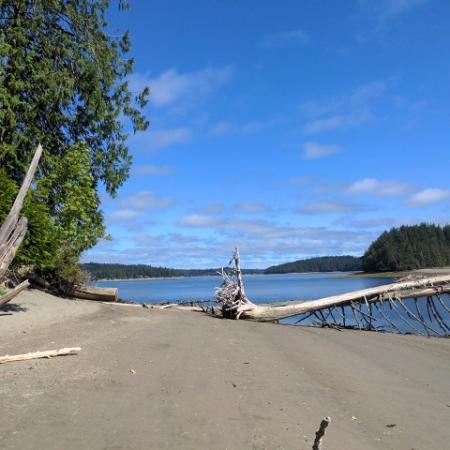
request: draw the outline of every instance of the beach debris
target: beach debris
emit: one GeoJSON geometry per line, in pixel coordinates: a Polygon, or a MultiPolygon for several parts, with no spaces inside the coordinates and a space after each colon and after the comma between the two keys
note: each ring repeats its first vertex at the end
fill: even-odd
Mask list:
{"type": "Polygon", "coordinates": [[[23,354],[13,355],[6,355],[0,357],[0,364],[2,364],[17,361],[21,361],[35,359],[46,358],[50,358],[59,356],[74,355],[81,351],[81,347],[75,347],[73,348],[66,348],[55,350],[41,351],[23,354]]]}
{"type": "Polygon", "coordinates": [[[135,373],[136,375],[136,371],[134,369],[130,369],[130,373],[134,375],[135,373]]]}
{"type": "Polygon", "coordinates": [[[329,425],[331,421],[331,417],[325,417],[321,422],[319,428],[316,433],[314,442],[312,448],[312,450],[321,450],[322,448],[322,442],[325,435],[326,430],[329,425]]]}
{"type": "MultiPolygon", "coordinates": [[[[42,147],[39,143],[22,184],[11,209],[0,228],[0,280],[3,279],[11,263],[27,232],[28,226],[28,220],[24,217],[20,217],[20,213],[22,209],[25,197],[29,189],[42,153],[42,147]]],[[[18,294],[22,290],[29,286],[23,283],[20,289],[14,289],[7,294],[0,297],[0,307],[8,302],[18,294]]]]}

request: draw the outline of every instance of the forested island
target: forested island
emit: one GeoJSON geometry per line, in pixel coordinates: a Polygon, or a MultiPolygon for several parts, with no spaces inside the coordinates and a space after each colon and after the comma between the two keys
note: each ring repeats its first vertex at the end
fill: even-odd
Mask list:
{"type": "MultiPolygon", "coordinates": [[[[304,259],[273,266],[263,269],[244,269],[243,274],[272,274],[318,272],[351,272],[362,271],[370,273],[377,272],[392,272],[437,267],[450,266],[450,225],[442,227],[432,224],[421,224],[410,226],[401,226],[382,233],[369,247],[362,257],[348,255],[338,256],[326,256],[304,259]]],[[[103,263],[85,263],[81,267],[95,279],[128,279],[216,275],[221,268],[203,269],[178,269],[141,264],[130,265],[103,263]]]]}
{"type": "Polygon", "coordinates": [[[381,234],[370,246],[362,258],[362,264],[364,272],[374,272],[401,271],[437,267],[444,267],[450,265],[450,225],[442,226],[431,224],[421,224],[412,226],[402,226],[398,228],[394,228],[381,234]]]}

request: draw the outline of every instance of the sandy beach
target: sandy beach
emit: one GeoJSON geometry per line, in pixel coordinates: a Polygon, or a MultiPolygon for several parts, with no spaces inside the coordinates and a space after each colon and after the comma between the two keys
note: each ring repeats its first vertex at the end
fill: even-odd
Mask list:
{"type": "Polygon", "coordinates": [[[21,294],[10,308],[0,313],[0,355],[78,346],[83,348],[78,355],[0,365],[0,402],[3,415],[0,425],[0,446],[1,450],[18,449],[74,450],[85,449],[310,449],[319,423],[324,416],[331,416],[332,421],[324,439],[324,449],[450,450],[450,340],[352,331],[305,328],[214,319],[198,313],[156,310],[61,299],[33,290],[21,294]]]}

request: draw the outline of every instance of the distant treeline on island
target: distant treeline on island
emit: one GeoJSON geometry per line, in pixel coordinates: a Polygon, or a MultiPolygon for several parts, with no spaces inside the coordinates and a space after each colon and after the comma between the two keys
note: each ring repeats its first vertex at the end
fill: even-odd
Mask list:
{"type": "MultiPolygon", "coordinates": [[[[128,279],[174,277],[195,276],[200,276],[217,275],[221,269],[178,269],[141,264],[131,264],[95,263],[90,263],[82,264],[82,268],[90,274],[95,279],[128,279]]],[[[243,273],[263,273],[263,270],[253,269],[243,270],[243,273]]]]}
{"type": "Polygon", "coordinates": [[[267,268],[263,273],[270,274],[290,273],[299,272],[330,272],[339,271],[343,272],[352,271],[362,271],[362,263],[361,258],[347,255],[342,256],[328,256],[305,259],[274,266],[267,268]]]}

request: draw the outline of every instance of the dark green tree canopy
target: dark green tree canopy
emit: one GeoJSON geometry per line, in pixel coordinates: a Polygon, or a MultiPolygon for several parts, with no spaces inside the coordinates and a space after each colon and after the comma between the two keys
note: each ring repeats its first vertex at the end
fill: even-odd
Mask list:
{"type": "Polygon", "coordinates": [[[421,224],[412,226],[402,226],[398,228],[394,228],[381,234],[370,246],[363,257],[363,267],[365,271],[370,272],[399,271],[435,267],[441,267],[450,265],[450,225],[442,227],[431,224],[421,224]]]}
{"type": "MultiPolygon", "coordinates": [[[[0,0],[0,162],[3,184],[13,191],[20,185],[37,144],[43,144],[44,154],[37,173],[32,204],[39,204],[39,214],[48,215],[45,219],[75,255],[96,243],[104,233],[103,220],[99,207],[98,190],[100,183],[113,196],[128,176],[131,159],[126,143],[127,133],[145,130],[149,125],[141,111],[146,105],[149,89],[136,93],[130,93],[127,80],[133,69],[133,59],[125,57],[131,46],[128,32],[117,38],[106,33],[106,13],[111,3],[107,0],[0,0]],[[124,119],[128,121],[126,129],[123,123],[124,119]]],[[[39,238],[30,235],[31,240],[39,247],[39,238]]],[[[124,9],[126,5],[121,1],[118,6],[124,9]]]]}

